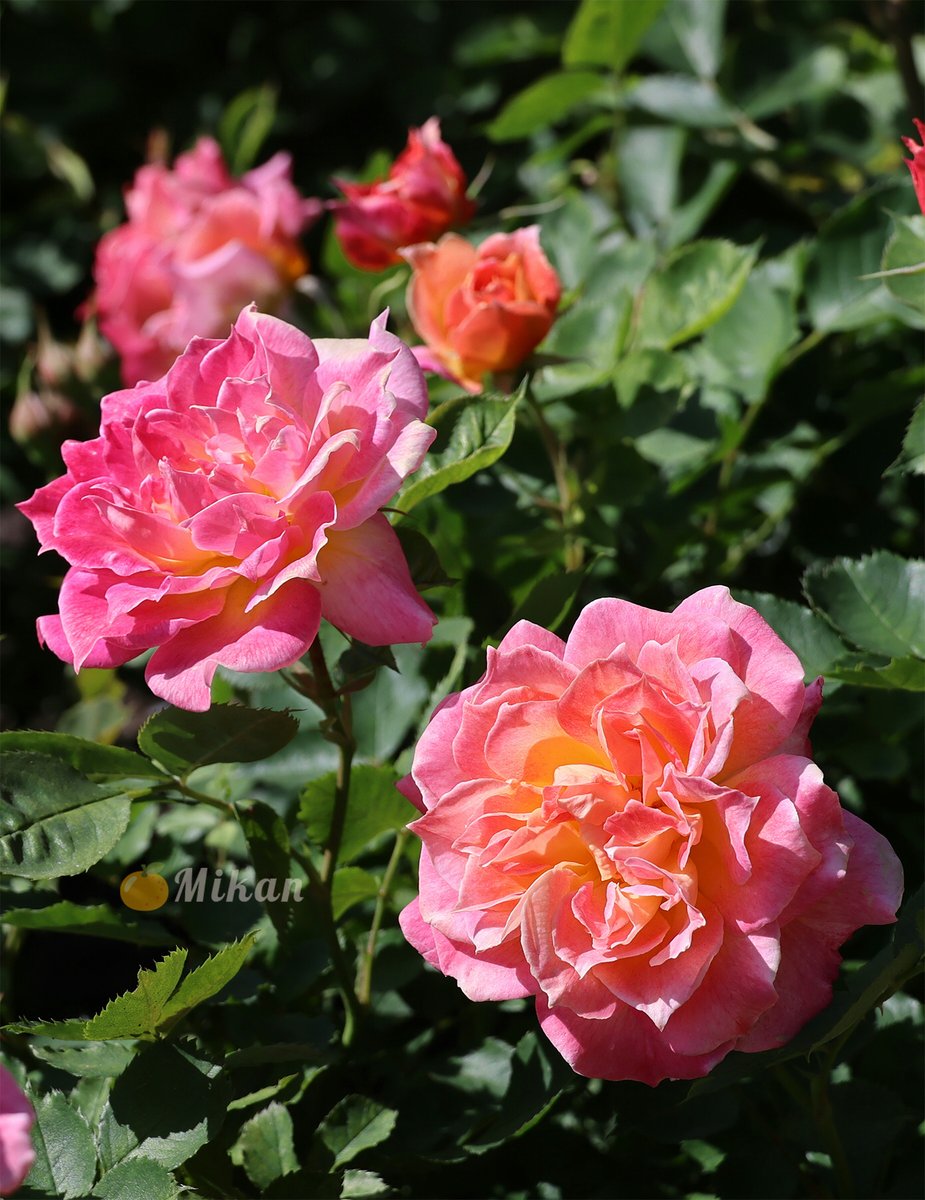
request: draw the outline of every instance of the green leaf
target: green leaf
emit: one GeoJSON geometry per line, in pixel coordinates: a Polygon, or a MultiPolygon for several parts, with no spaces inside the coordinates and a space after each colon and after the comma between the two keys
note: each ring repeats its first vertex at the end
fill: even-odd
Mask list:
{"type": "Polygon", "coordinates": [[[233,1164],[242,1166],[251,1182],[262,1191],[278,1178],[298,1170],[299,1166],[294,1147],[292,1119],[288,1111],[282,1104],[275,1102],[248,1120],[243,1126],[236,1142],[229,1151],[233,1164]]]}
{"type": "MultiPolygon", "coordinates": [[[[398,776],[391,768],[360,765],[354,768],[351,777],[350,795],[339,859],[346,864],[355,858],[377,838],[387,832],[399,830],[420,814],[394,787],[398,776]]],[[[324,843],[329,832],[334,802],[336,776],[332,773],[309,784],[303,793],[298,814],[309,837],[320,845],[324,843]]]]}
{"type": "Polygon", "coordinates": [[[637,234],[644,235],[667,223],[677,207],[681,165],[688,136],[684,130],[676,126],[641,125],[628,127],[622,134],[617,163],[626,213],[630,224],[637,234]]]}
{"type": "Polygon", "coordinates": [[[334,875],[331,900],[334,919],[337,920],[356,904],[373,897],[378,893],[379,885],[377,878],[361,868],[349,866],[337,870],[334,875]]]}
{"type": "Polygon", "coordinates": [[[806,295],[808,311],[814,327],[823,332],[852,330],[897,313],[908,314],[910,310],[891,295],[877,276],[887,234],[886,219],[883,209],[897,198],[896,189],[880,186],[854,199],[825,224],[812,246],[806,279],[806,295]]]}
{"type": "Polygon", "coordinates": [[[91,1131],[81,1114],[70,1105],[62,1093],[55,1091],[41,1097],[31,1096],[36,1118],[32,1136],[36,1157],[27,1179],[27,1185],[32,1189],[67,1200],[88,1195],[96,1174],[96,1152],[91,1131]]]}
{"type": "Polygon", "coordinates": [[[673,68],[689,71],[703,79],[713,79],[718,72],[723,46],[723,34],[726,4],[725,0],[669,0],[659,19],[650,30],[645,42],[645,49],[673,68]]]}
{"type": "Polygon", "coordinates": [[[720,128],[735,125],[736,112],[720,93],[713,83],[684,76],[666,75],[645,76],[628,94],[628,101],[631,106],[678,124],[695,128],[720,128]]]}
{"type": "Polygon", "coordinates": [[[910,420],[903,442],[901,453],[885,474],[898,473],[902,474],[925,475],[925,401],[919,401],[910,420]]]}
{"type": "Polygon", "coordinates": [[[290,713],[226,705],[213,705],[207,712],[193,712],[169,708],[155,714],[142,727],[138,735],[139,748],[172,774],[183,778],[199,767],[216,763],[257,761],[269,757],[288,744],[298,731],[298,723],[290,713]]]}
{"type": "Polygon", "coordinates": [[[663,268],[652,276],[646,285],[640,312],[637,338],[639,345],[671,348],[701,333],[728,312],[742,291],[756,258],[756,249],[736,246],[726,241],[706,240],[688,245],[673,253],[663,268]]]}
{"type": "Polygon", "coordinates": [[[235,174],[240,174],[253,166],[261,146],[270,132],[276,119],[276,89],[268,85],[264,85],[247,89],[236,96],[227,106],[219,124],[218,135],[227,160],[235,174]]]}
{"type": "Polygon", "coordinates": [[[828,675],[835,664],[847,655],[849,649],[824,619],[810,609],[794,602],[763,593],[735,590],[735,598],[741,602],[755,608],[781,638],[798,656],[804,668],[804,677],[807,684],[821,675],[828,675]]]}
{"type": "Polygon", "coordinates": [[[420,592],[436,587],[448,586],[456,582],[447,575],[442,566],[436,551],[429,539],[419,531],[402,522],[395,528],[415,587],[420,592]]]}
{"type": "Polygon", "coordinates": [[[925,214],[909,217],[896,217],[894,230],[885,247],[882,262],[882,272],[900,272],[888,275],[883,279],[887,288],[898,300],[925,315],[925,214]]]}
{"type": "Polygon", "coordinates": [[[665,0],[636,0],[632,3],[616,3],[612,0],[583,0],[566,33],[562,54],[564,63],[568,66],[597,65],[608,67],[613,73],[619,73],[634,55],[646,31],[664,7],[665,0]]]}
{"type": "Polygon", "coordinates": [[[118,841],[128,824],[132,797],[124,794],[111,794],[116,784],[95,784],[64,762],[46,755],[14,750],[4,755],[0,802],[0,869],[8,874],[33,879],[48,879],[83,873],[103,857],[118,841]]]}
{"type": "Polygon", "coordinates": [[[162,1020],[171,1024],[182,1018],[193,1008],[220,992],[242,968],[256,940],[256,933],[251,933],[240,940],[225,946],[185,977],[164,1008],[162,1020]]]}
{"type": "Polygon", "coordinates": [[[146,758],[130,750],[113,746],[107,746],[65,734],[40,731],[7,731],[0,734],[0,754],[16,751],[34,752],[61,760],[95,783],[124,778],[164,780],[166,776],[146,758]]]}
{"type": "Polygon", "coordinates": [[[319,1130],[322,1141],[335,1156],[333,1167],[338,1168],[353,1160],[360,1153],[385,1141],[393,1130],[397,1117],[397,1112],[361,1095],[350,1095],[345,1097],[329,1112],[319,1130]]]}
{"type": "Polygon", "coordinates": [[[904,690],[914,692],[925,692],[925,662],[918,658],[906,657],[893,659],[883,665],[873,664],[869,662],[849,662],[836,666],[830,673],[832,677],[842,682],[857,686],[904,690]]]}
{"type": "Polygon", "coordinates": [[[29,1047],[31,1053],[51,1066],[79,1077],[91,1078],[112,1077],[118,1076],[130,1062],[136,1051],[136,1042],[127,1040],[92,1042],[76,1042],[32,1038],[29,1047]]]}
{"type": "Polygon", "coordinates": [[[186,948],[177,948],[157,963],[153,969],[140,969],[136,988],[111,1000],[100,1013],[85,1023],[83,1037],[89,1040],[103,1040],[136,1037],[143,1034],[152,1035],[165,1016],[167,1002],[177,986],[187,955],[186,948]]]}
{"type": "Polygon", "coordinates": [[[178,1194],[178,1186],[173,1176],[162,1166],[151,1158],[135,1157],[114,1167],[101,1178],[92,1194],[102,1200],[175,1200],[178,1194]]]}
{"type": "Polygon", "coordinates": [[[762,400],[783,362],[786,352],[799,338],[793,295],[772,288],[766,271],[759,267],[748,277],[738,298],[732,306],[704,335],[704,349],[714,360],[728,384],[748,401],[762,400]]]}
{"type": "Polygon", "coordinates": [[[422,501],[490,466],[501,457],[511,443],[515,427],[516,407],[523,394],[523,386],[510,398],[463,396],[447,402],[432,414],[430,421],[438,427],[438,437],[419,469],[393,503],[395,507],[406,512],[422,501]]]}
{"type": "Polygon", "coordinates": [[[169,1171],[181,1165],[208,1141],[215,1138],[223,1122],[230,1097],[228,1085],[213,1066],[199,1062],[174,1046],[160,1042],[138,1055],[114,1083],[100,1119],[98,1138],[99,1161],[106,1172],[124,1162],[148,1157],[169,1171]]]}
{"type": "Polygon", "coordinates": [[[176,939],[162,927],[150,921],[137,921],[125,917],[105,904],[82,906],[69,901],[60,901],[42,908],[10,909],[2,913],[2,922],[13,927],[34,930],[51,930],[62,933],[81,934],[144,945],[173,945],[176,939]]]}
{"type": "Polygon", "coordinates": [[[562,71],[548,75],[534,83],[508,101],[498,116],[488,126],[486,132],[493,141],[506,141],[524,138],[563,119],[580,106],[592,102],[598,105],[613,106],[613,87],[607,77],[596,71],[562,71]]]}
{"type": "Polygon", "coordinates": [[[859,560],[838,559],[830,563],[816,563],[806,571],[803,578],[804,591],[814,608],[821,611],[840,632],[861,649],[893,658],[913,657],[925,660],[925,560],[907,561],[887,551],[878,551],[859,560]]]}
{"type": "Polygon", "coordinates": [[[842,48],[831,45],[822,45],[794,57],[788,66],[765,73],[760,62],[751,63],[757,70],[757,77],[738,98],[742,109],[754,120],[759,120],[818,96],[837,91],[844,83],[848,63],[847,56],[842,48]]]}

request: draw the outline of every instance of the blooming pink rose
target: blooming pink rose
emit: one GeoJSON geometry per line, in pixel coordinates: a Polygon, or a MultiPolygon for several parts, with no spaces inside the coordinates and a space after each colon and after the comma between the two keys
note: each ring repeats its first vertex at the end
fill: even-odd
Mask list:
{"type": "Polygon", "coordinates": [[[236,180],[230,176],[216,141],[202,137],[191,151],[178,157],[173,172],[158,162],[141,167],[125,197],[129,221],[104,235],[98,246],[94,272],[97,285],[96,304],[101,330],[120,354],[125,385],[161,376],[194,336],[223,336],[245,303],[253,301],[274,312],[290,293],[294,281],[307,271],[307,261],[296,238],[321,211],[320,201],[302,199],[291,181],[291,159],[283,152],[236,180]]]}
{"type": "Polygon", "coordinates": [[[430,240],[439,236],[452,226],[467,223],[475,212],[475,204],[466,198],[466,176],[451,149],[441,138],[439,119],[432,117],[420,129],[410,129],[406,148],[392,166],[386,179],[367,184],[334,181],[348,199],[328,205],[335,213],[335,228],[346,258],[361,270],[378,271],[401,261],[398,252],[400,247],[430,240]]]}
{"type": "Polygon", "coordinates": [[[32,1167],[35,1156],[30,1134],[35,1119],[32,1106],[8,1070],[0,1064],[0,1195],[7,1196],[12,1194],[23,1182],[32,1167]]]}
{"type": "Polygon", "coordinates": [[[807,731],[821,701],[821,679],[805,688],[801,664],[758,614],[718,586],[694,594],[669,615],[610,598],[586,606],[567,642],[524,620],[489,655],[482,680],[443,702],[421,738],[405,789],[425,813],[412,826],[422,839],[419,897],[400,916],[407,940],[475,1001],[534,996],[543,1030],[575,1070],[586,1076],[646,1081],[703,1076],[731,1050],[757,1051],[781,1045],[828,1002],[840,960],[838,948],[859,925],[893,922],[901,891],[901,867],[886,840],[844,809],[808,755],[807,731]]]}
{"type": "Polygon", "coordinates": [[[75,666],[114,667],[156,645],[145,672],[153,692],[177,705],[198,711],[209,707],[211,681],[218,665],[241,671],[268,671],[293,664],[313,643],[322,615],[345,633],[373,645],[428,640],[435,618],[415,590],[397,537],[380,509],[421,461],[436,432],[422,422],[428,400],[423,377],[409,349],[385,329],[386,313],[374,321],[368,340],[317,340],[251,307],[241,313],[228,340],[194,339],[163,379],[104,397],[100,438],[62,446],[67,474],[39,490],[21,508],[36,527],[43,550],[54,549],[71,563],[59,597],[60,615],[39,618],[39,636],[55,653],[75,666]]]}
{"type": "MultiPolygon", "coordinates": [[[[903,142],[912,155],[912,160],[904,160],[912,175],[915,192],[921,210],[925,214],[925,144],[919,144],[911,137],[903,137],[903,142]]],[[[925,122],[914,118],[914,123],[920,140],[925,143],[925,122]]]]}
{"type": "Polygon", "coordinates": [[[493,234],[477,248],[457,235],[448,234],[437,243],[411,246],[402,251],[414,270],[408,289],[408,307],[415,329],[427,345],[414,351],[423,367],[455,380],[473,394],[482,391],[485,374],[509,371],[518,366],[545,337],[553,323],[561,292],[560,280],[541,249],[538,226],[529,226],[507,234],[493,234]]]}

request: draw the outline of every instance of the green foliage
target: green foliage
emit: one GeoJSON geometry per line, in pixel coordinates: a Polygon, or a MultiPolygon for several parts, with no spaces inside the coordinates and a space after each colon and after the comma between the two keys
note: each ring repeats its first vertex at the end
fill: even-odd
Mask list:
{"type": "Polygon", "coordinates": [[[297,727],[294,717],[286,713],[254,710],[224,705],[213,705],[208,712],[196,713],[169,708],[150,717],[138,734],[139,748],[167,771],[183,778],[200,767],[223,762],[247,762],[265,758],[286,745],[295,734],[297,727]]]}
{"type": "MultiPolygon", "coordinates": [[[[385,833],[400,829],[417,814],[413,807],[396,789],[397,774],[387,767],[359,766],[353,771],[339,860],[350,863],[385,833]]],[[[335,777],[332,773],[309,783],[302,796],[299,812],[299,817],[308,836],[321,845],[325,842],[330,828],[335,798],[335,777]]]]}
{"type": "Polygon", "coordinates": [[[422,466],[395,499],[395,507],[406,513],[424,499],[438,494],[448,487],[459,483],[496,462],[510,445],[514,432],[517,406],[522,394],[522,390],[511,397],[475,398],[463,396],[449,400],[432,412],[429,421],[438,428],[438,436],[422,466]]]}
{"type": "Polygon", "coordinates": [[[33,879],[48,879],[81,873],[98,861],[115,845],[129,822],[131,795],[113,791],[113,785],[95,784],[62,761],[46,755],[17,750],[4,755],[2,787],[0,794],[0,868],[8,874],[33,879]]]}
{"type": "MultiPolygon", "coordinates": [[[[116,360],[46,380],[45,328],[72,351],[98,236],[121,220],[123,188],[145,157],[171,156],[210,132],[237,174],[287,150],[301,194],[331,199],[334,178],[382,178],[413,126],[436,114],[479,199],[470,239],[535,223],[564,288],[558,318],[531,360],[478,397],[431,378],[433,449],[387,510],[417,586],[440,619],[427,646],[365,647],[321,623],[328,682],[313,655],[272,676],[218,670],[208,714],[158,708],[136,663],[76,674],[35,643],[34,618],[54,610],[62,566],[10,524],[4,714],[0,810],[3,1061],[37,1104],[37,1160],[22,1197],[115,1200],[491,1196],[501,1200],[574,1197],[908,1196],[922,1194],[920,1162],[922,690],[925,686],[920,480],[925,468],[922,354],[924,228],[901,149],[921,46],[907,4],[727,4],[720,0],[516,0],[516,4],[232,5],[219,23],[211,6],[114,2],[9,4],[4,23],[4,249],[0,295],[4,420],[18,395],[60,393],[79,410],[79,426],[1,448],[6,509],[61,472],[60,438],[95,436],[101,396],[120,387],[116,360]],[[647,1087],[577,1077],[538,1029],[531,999],[474,1004],[405,942],[396,919],[417,894],[416,839],[399,832],[419,813],[396,789],[432,709],[483,674],[486,650],[524,619],[566,635],[584,603],[612,594],[661,610],[714,583],[758,610],[799,657],[807,683],[824,676],[824,702],[811,731],[814,755],[844,805],[883,832],[903,859],[909,896],[894,927],[862,930],[846,947],[831,1001],[789,1044],[760,1054],[732,1053],[703,1080],[647,1087]],[[120,900],[120,880],[146,865],[170,879],[185,868],[275,884],[263,901],[168,900],[155,912],[130,912],[120,900]],[[353,748],[349,803],[337,802],[345,748],[353,748]]],[[[408,267],[367,274],[348,265],[327,216],[303,240],[311,271],[284,315],[315,337],[360,337],[386,305],[390,330],[415,343],[404,296],[408,267]]]]}
{"type": "Polygon", "coordinates": [[[397,1117],[396,1112],[366,1097],[358,1095],[350,1095],[343,1098],[328,1114],[321,1127],[321,1137],[325,1145],[334,1155],[334,1168],[344,1166],[364,1151],[376,1146],[386,1140],[393,1130],[397,1117]]]}

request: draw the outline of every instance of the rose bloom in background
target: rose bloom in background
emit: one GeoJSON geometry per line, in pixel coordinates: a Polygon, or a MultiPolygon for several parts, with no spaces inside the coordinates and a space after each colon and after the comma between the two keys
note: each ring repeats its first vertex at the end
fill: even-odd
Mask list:
{"type": "Polygon", "coordinates": [[[529,226],[508,234],[501,233],[490,236],[477,248],[457,235],[448,234],[436,244],[409,246],[402,252],[414,270],[407,293],[409,312],[416,331],[427,345],[414,351],[424,368],[456,381],[472,394],[482,391],[486,374],[508,372],[520,365],[547,334],[555,318],[561,292],[560,279],[541,249],[538,226],[529,226]]]}
{"type": "Polygon", "coordinates": [[[253,300],[269,311],[281,311],[296,281],[309,267],[297,238],[322,209],[320,201],[303,199],[291,181],[291,157],[283,152],[236,180],[229,174],[218,144],[210,138],[201,138],[190,152],[180,155],[172,171],[159,162],[141,167],[126,194],[127,222],[103,236],[98,246],[94,270],[96,285],[95,304],[101,330],[121,357],[124,384],[159,378],[194,336],[223,337],[243,306],[253,300]]]}
{"type": "Polygon", "coordinates": [[[32,1106],[8,1070],[0,1064],[0,1195],[9,1196],[23,1183],[33,1164],[35,1156],[30,1134],[35,1119],[32,1106]]]}
{"type": "Polygon", "coordinates": [[[925,122],[914,118],[914,123],[920,140],[924,144],[919,144],[911,137],[903,137],[903,143],[912,155],[911,159],[905,161],[911,173],[917,199],[921,210],[925,215],[925,122]]]}
{"type": "Polygon", "coordinates": [[[322,615],[348,635],[372,645],[427,641],[435,619],[414,588],[397,536],[380,510],[421,462],[436,432],[423,423],[428,401],[423,375],[409,349],[385,329],[386,313],[373,323],[368,340],[311,340],[292,326],[249,308],[242,312],[227,340],[194,339],[163,379],[104,397],[100,438],[61,447],[68,472],[19,506],[35,525],[43,550],[54,549],[71,564],[60,591],[59,615],[39,618],[39,638],[73,667],[115,667],[156,646],[145,672],[154,693],[187,710],[208,709],[212,679],[218,665],[241,671],[268,671],[293,664],[313,643],[322,615]]]}
{"type": "Polygon", "coordinates": [[[892,923],[901,893],[901,868],[889,844],[867,824],[843,809],[808,754],[807,732],[821,701],[821,679],[806,688],[800,662],[757,613],[717,586],[694,594],[669,615],[610,598],[586,606],[566,643],[530,622],[519,622],[489,657],[482,680],[443,702],[421,738],[404,789],[425,814],[411,826],[421,838],[420,895],[400,916],[406,938],[474,1001],[534,996],[543,1030],[574,1069],[585,1076],[645,1081],[703,1076],[731,1050],[758,1051],[781,1045],[828,1002],[840,961],[838,948],[860,925],[892,923]]]}
{"type": "Polygon", "coordinates": [[[328,206],[335,214],[335,231],[347,259],[358,268],[370,271],[380,271],[401,261],[399,248],[438,237],[452,227],[466,224],[475,212],[475,204],[466,198],[467,179],[451,148],[442,140],[439,120],[432,116],[422,127],[410,129],[406,148],[391,167],[387,178],[366,184],[334,180],[347,199],[330,202],[328,206]]]}

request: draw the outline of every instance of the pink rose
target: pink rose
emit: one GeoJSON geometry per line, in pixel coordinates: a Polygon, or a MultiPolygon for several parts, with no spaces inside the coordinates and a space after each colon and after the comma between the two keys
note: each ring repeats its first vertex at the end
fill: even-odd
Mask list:
{"type": "Polygon", "coordinates": [[[35,1155],[30,1134],[35,1119],[32,1106],[8,1070],[0,1064],[0,1195],[9,1196],[22,1184],[34,1163],[35,1155]]]}
{"type": "MultiPolygon", "coordinates": [[[[912,137],[903,137],[903,142],[912,155],[912,160],[904,160],[910,171],[913,181],[916,196],[921,210],[925,214],[925,145],[917,144],[912,137]]],[[[925,122],[914,118],[914,122],[919,138],[925,143],[925,122]]]]}
{"type": "Polygon", "coordinates": [[[154,693],[181,707],[202,711],[210,705],[210,685],[218,664],[240,671],[267,671],[290,665],[308,650],[323,616],[346,633],[370,645],[428,641],[435,618],[415,590],[397,537],[380,509],[421,461],[436,432],[422,422],[428,404],[424,379],[409,349],[385,329],[386,313],[373,322],[368,340],[311,340],[291,325],[244,309],[226,341],[194,339],[163,379],[104,397],[100,438],[85,443],[65,442],[62,450],[68,474],[40,489],[21,508],[36,527],[43,550],[54,549],[71,563],[59,597],[60,615],[39,618],[39,636],[57,655],[75,666],[114,667],[156,645],[145,674],[154,693]]]}
{"type": "Polygon", "coordinates": [[[121,355],[123,380],[129,386],[142,379],[156,379],[163,374],[193,336],[222,337],[243,306],[253,300],[275,312],[309,265],[296,239],[321,210],[320,201],[302,199],[291,181],[291,159],[283,152],[235,181],[228,172],[217,143],[202,137],[191,151],[178,157],[173,172],[158,162],[141,167],[125,197],[129,221],[104,235],[98,246],[94,272],[97,286],[96,303],[101,330],[121,355]]]}
{"type": "Polygon", "coordinates": [[[475,204],[466,198],[466,176],[451,149],[441,138],[439,119],[432,117],[420,129],[410,129],[406,148],[391,167],[388,178],[367,185],[334,180],[347,199],[331,202],[329,206],[335,213],[335,228],[346,258],[361,270],[378,271],[401,261],[398,252],[400,247],[430,240],[439,236],[452,226],[466,224],[475,212],[475,204]]]}
{"type": "Polygon", "coordinates": [[[543,1030],[575,1070],[587,1076],[648,1082],[703,1076],[731,1050],[757,1051],[781,1045],[829,1001],[843,941],[862,924],[892,923],[901,892],[901,867],[886,840],[844,809],[808,755],[807,732],[821,701],[821,680],[805,688],[799,661],[755,611],[734,601],[723,587],[696,592],[669,615],[610,598],[586,606],[566,643],[530,622],[520,621],[488,658],[487,672],[477,684],[445,700],[422,735],[405,788],[425,814],[412,825],[421,838],[420,895],[400,916],[406,938],[474,1001],[533,996],[543,1030]]]}
{"type": "Polygon", "coordinates": [[[555,318],[561,292],[560,280],[541,249],[538,226],[529,226],[507,234],[493,234],[477,248],[457,235],[448,234],[437,243],[411,246],[402,251],[414,270],[408,289],[408,308],[415,329],[427,345],[414,351],[424,368],[458,381],[468,392],[480,393],[487,373],[507,372],[520,365],[547,334],[555,318]]]}

